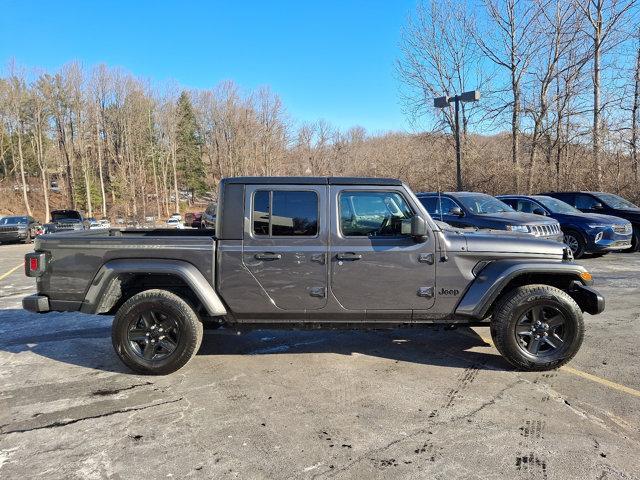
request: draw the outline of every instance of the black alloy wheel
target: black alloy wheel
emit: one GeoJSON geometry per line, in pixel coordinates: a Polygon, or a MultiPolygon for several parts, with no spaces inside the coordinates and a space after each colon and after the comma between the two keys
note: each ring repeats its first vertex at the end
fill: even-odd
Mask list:
{"type": "Polygon", "coordinates": [[[539,356],[544,356],[552,353],[556,350],[562,348],[565,342],[565,336],[568,332],[565,318],[560,310],[552,306],[536,305],[525,312],[518,321],[515,326],[515,334],[517,343],[523,350],[529,354],[539,356]]]}
{"type": "Polygon", "coordinates": [[[163,313],[155,310],[149,310],[141,313],[137,319],[133,318],[129,325],[128,334],[129,344],[136,355],[146,360],[163,360],[172,354],[175,350],[178,344],[180,337],[180,330],[177,322],[163,313]]]}

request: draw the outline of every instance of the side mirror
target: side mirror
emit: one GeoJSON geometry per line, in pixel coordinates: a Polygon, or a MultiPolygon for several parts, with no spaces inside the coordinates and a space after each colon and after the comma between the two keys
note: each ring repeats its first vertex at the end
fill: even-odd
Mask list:
{"type": "Polygon", "coordinates": [[[590,208],[593,210],[603,210],[604,208],[603,204],[601,203],[596,203],[590,208]]]}
{"type": "Polygon", "coordinates": [[[534,214],[539,215],[546,216],[546,211],[541,208],[534,208],[532,212],[534,214]]]}
{"type": "Polygon", "coordinates": [[[460,217],[464,216],[464,212],[462,211],[460,207],[453,207],[449,212],[450,215],[458,216],[460,217]]]}
{"type": "Polygon", "coordinates": [[[421,243],[427,240],[428,233],[428,229],[426,221],[422,217],[415,215],[411,220],[411,235],[415,241],[421,243]]]}

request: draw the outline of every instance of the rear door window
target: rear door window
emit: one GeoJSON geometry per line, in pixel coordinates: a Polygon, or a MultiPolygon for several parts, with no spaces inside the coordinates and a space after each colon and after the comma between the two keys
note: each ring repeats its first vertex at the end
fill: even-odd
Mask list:
{"type": "Polygon", "coordinates": [[[282,236],[316,236],[318,232],[318,197],[315,191],[259,190],[254,193],[252,215],[253,229],[254,235],[275,237],[282,236]]]}
{"type": "Polygon", "coordinates": [[[589,210],[593,209],[593,206],[601,202],[589,195],[583,194],[575,194],[575,207],[581,210],[589,210]]]}

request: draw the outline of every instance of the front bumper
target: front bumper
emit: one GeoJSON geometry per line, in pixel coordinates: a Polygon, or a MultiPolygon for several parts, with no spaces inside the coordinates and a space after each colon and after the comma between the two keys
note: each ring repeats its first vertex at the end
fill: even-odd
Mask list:
{"type": "Polygon", "coordinates": [[[50,310],[49,298],[45,296],[36,294],[33,294],[23,298],[22,303],[24,309],[31,312],[38,313],[42,313],[49,312],[50,310]]]}
{"type": "Polygon", "coordinates": [[[569,291],[570,296],[575,300],[582,310],[592,315],[595,315],[603,312],[605,308],[605,299],[600,293],[590,286],[583,285],[577,281],[574,282],[569,291]]]}
{"type": "Polygon", "coordinates": [[[0,233],[0,242],[13,242],[23,240],[27,238],[27,231],[23,232],[18,231],[14,232],[0,233]]]}

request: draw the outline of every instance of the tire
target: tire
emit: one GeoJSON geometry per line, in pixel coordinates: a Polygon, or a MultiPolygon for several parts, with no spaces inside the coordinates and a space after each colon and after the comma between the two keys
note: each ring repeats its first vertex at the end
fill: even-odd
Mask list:
{"type": "Polygon", "coordinates": [[[567,229],[564,233],[563,240],[565,244],[571,248],[574,258],[577,259],[581,258],[585,254],[586,242],[582,234],[575,230],[567,229]]]}
{"type": "Polygon", "coordinates": [[[157,289],[144,291],[133,296],[120,307],[115,316],[112,328],[112,344],[121,361],[132,370],[138,373],[153,375],[165,375],[176,371],[182,367],[195,355],[201,343],[203,334],[203,325],[193,308],[184,300],[172,292],[157,289]],[[148,349],[152,350],[150,355],[148,349]]]}
{"type": "Polygon", "coordinates": [[[581,310],[574,300],[566,293],[554,287],[545,285],[529,285],[516,288],[504,296],[495,308],[490,325],[492,337],[497,349],[508,362],[518,369],[526,371],[543,371],[557,368],[571,360],[578,351],[582,343],[584,334],[584,323],[581,310]],[[536,327],[532,312],[539,311],[537,318],[542,319],[541,325],[536,327]],[[517,334],[530,328],[530,333],[517,334]],[[557,326],[560,316],[563,325],[557,326]],[[531,318],[531,328],[527,321],[531,318]],[[548,328],[544,329],[545,324],[548,328]],[[538,333],[541,337],[537,338],[538,333]]]}
{"type": "Polygon", "coordinates": [[[635,227],[633,228],[632,241],[631,248],[626,250],[623,251],[625,252],[636,252],[640,250],[640,228],[635,227]]]}
{"type": "Polygon", "coordinates": [[[609,254],[611,252],[594,252],[596,253],[591,253],[588,255],[592,258],[599,258],[609,254]]]}
{"type": "Polygon", "coordinates": [[[31,231],[29,229],[27,232],[27,236],[23,241],[22,243],[26,244],[30,244],[32,241],[31,231]]]}

